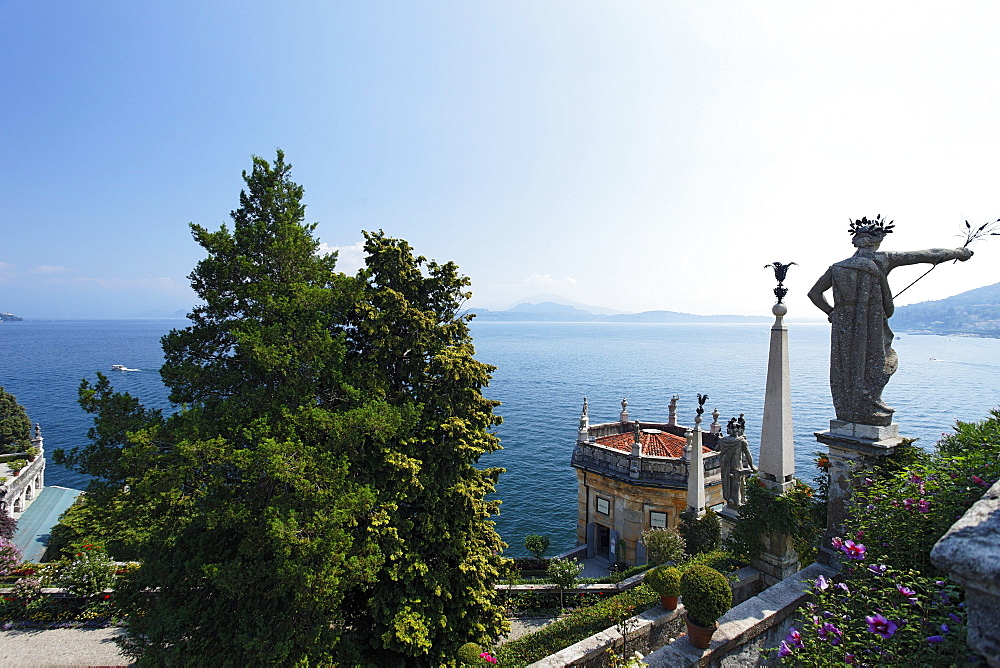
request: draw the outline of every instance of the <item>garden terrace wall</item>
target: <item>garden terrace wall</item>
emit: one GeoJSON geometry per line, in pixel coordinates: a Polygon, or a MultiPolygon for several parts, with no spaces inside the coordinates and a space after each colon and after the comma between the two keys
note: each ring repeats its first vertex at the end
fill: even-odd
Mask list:
{"type": "MultiPolygon", "coordinates": [[[[684,608],[682,602],[675,611],[668,611],[658,605],[631,619],[628,637],[627,652],[649,653],[669,643],[684,631],[685,625],[683,620],[684,608]]],[[[610,649],[621,654],[621,635],[616,627],[611,627],[532,664],[531,668],[556,668],[562,666],[577,666],[589,668],[605,668],[610,666],[607,654],[610,649]]],[[[735,601],[752,600],[759,591],[763,581],[760,572],[750,567],[746,567],[730,575],[735,601]]],[[[634,577],[643,578],[644,573],[634,577]]]]}
{"type": "Polygon", "coordinates": [[[777,645],[797,618],[797,610],[803,605],[812,582],[821,575],[832,577],[837,571],[832,566],[815,563],[734,607],[722,617],[708,649],[702,650],[695,648],[685,639],[678,640],[645,656],[644,661],[652,667],[665,668],[712,667],[757,665],[763,650],[777,645]]]}

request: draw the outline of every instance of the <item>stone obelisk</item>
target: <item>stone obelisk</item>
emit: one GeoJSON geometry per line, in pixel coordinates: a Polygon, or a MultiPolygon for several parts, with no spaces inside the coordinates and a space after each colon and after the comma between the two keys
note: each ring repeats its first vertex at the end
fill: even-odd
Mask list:
{"type": "Polygon", "coordinates": [[[758,464],[760,477],[764,484],[781,494],[791,487],[795,471],[794,458],[794,443],[788,355],[788,332],[782,318],[787,314],[787,306],[780,299],[771,309],[776,318],[771,330],[763,418],[761,429],[761,440],[758,464]]]}

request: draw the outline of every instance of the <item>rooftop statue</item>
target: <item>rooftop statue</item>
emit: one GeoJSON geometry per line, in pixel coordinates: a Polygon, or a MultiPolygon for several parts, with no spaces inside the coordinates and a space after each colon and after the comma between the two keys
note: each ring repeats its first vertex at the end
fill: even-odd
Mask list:
{"type": "Polygon", "coordinates": [[[740,418],[732,417],[727,426],[727,436],[720,439],[720,469],[722,484],[723,497],[728,507],[737,510],[746,503],[746,480],[752,472],[756,471],[745,435],[745,426],[744,415],[740,414],[740,418]]]}
{"type": "Polygon", "coordinates": [[[850,231],[856,251],[852,257],[831,266],[820,278],[808,293],[810,300],[828,315],[831,325],[830,384],[837,419],[858,424],[889,426],[892,421],[893,409],[882,401],[882,391],[897,367],[897,356],[891,345],[893,335],[887,320],[894,312],[893,296],[888,285],[888,273],[896,267],[922,263],[936,264],[951,260],[967,261],[974,254],[966,247],[951,249],[934,249],[905,252],[879,251],[880,244],[894,226],[879,216],[872,220],[865,218],[851,222],[850,231]],[[824,293],[833,289],[833,306],[828,302],[824,293]]]}

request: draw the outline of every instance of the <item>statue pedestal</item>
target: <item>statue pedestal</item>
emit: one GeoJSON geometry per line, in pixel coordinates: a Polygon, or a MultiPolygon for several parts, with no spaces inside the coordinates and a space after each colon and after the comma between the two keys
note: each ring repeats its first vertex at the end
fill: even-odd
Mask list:
{"type": "Polygon", "coordinates": [[[827,527],[820,548],[817,560],[823,563],[832,564],[839,562],[839,554],[830,545],[830,539],[836,536],[843,537],[843,523],[848,511],[854,477],[861,475],[881,459],[892,455],[904,439],[899,436],[899,426],[895,423],[885,426],[865,425],[831,419],[829,431],[815,432],[817,440],[828,447],[829,473],[828,508],[827,527]]]}
{"type": "Polygon", "coordinates": [[[769,587],[785,579],[800,570],[800,564],[797,554],[792,545],[791,538],[784,534],[772,533],[764,538],[765,548],[759,557],[751,560],[750,566],[760,571],[763,577],[765,586],[769,587]]]}

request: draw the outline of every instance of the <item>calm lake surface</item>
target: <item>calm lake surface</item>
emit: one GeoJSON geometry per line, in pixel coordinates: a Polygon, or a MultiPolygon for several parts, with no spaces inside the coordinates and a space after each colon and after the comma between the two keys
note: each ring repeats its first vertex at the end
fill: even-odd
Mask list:
{"type": "MultiPolygon", "coordinates": [[[[505,450],[484,457],[481,464],[506,468],[497,491],[503,507],[495,522],[513,557],[525,554],[522,538],[528,533],[548,534],[552,540],[551,555],[575,543],[576,481],[569,463],[584,395],[589,398],[591,423],[617,420],[622,397],[628,397],[630,417],[650,421],[667,420],[667,403],[673,394],[679,395],[678,418],[682,424],[693,424],[697,393],[708,394],[707,413],[718,406],[722,423],[741,412],[746,413],[747,435],[754,452],[759,446],[770,324],[480,323],[472,324],[478,359],[498,367],[487,395],[504,403],[498,410],[505,422],[497,429],[505,450]]],[[[170,329],[187,325],[185,320],[112,320],[104,321],[29,321],[0,323],[0,383],[25,406],[32,421],[41,423],[47,449],[85,444],[91,420],[76,404],[77,389],[82,378],[94,379],[96,371],[105,371],[117,389],[137,396],[148,406],[172,410],[157,370],[163,361],[158,339],[170,329]],[[121,364],[139,371],[109,372],[111,364],[121,364]]],[[[900,367],[883,394],[893,408],[902,433],[929,447],[958,420],[976,421],[1000,404],[1000,339],[904,335],[893,344],[899,355],[900,367]]],[[[789,346],[798,477],[810,482],[814,475],[813,457],[820,448],[812,433],[827,428],[833,412],[828,385],[829,325],[789,323],[789,346]]],[[[88,479],[48,462],[47,484],[83,488],[88,479]]]]}

